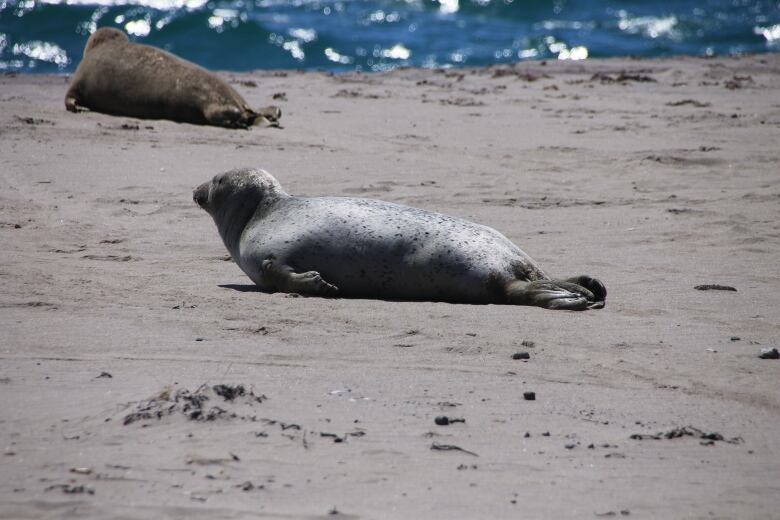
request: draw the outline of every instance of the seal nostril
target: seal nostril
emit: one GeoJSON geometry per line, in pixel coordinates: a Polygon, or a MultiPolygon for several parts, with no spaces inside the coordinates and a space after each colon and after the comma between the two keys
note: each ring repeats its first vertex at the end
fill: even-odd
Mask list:
{"type": "Polygon", "coordinates": [[[204,206],[206,202],[206,197],[202,192],[201,190],[196,190],[193,194],[193,201],[199,205],[200,207],[204,207],[204,206]]]}

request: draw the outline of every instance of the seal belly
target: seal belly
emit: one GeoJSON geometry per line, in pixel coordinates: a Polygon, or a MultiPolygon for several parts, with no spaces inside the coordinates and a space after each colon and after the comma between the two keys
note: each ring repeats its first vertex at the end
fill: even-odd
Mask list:
{"type": "MultiPolygon", "coordinates": [[[[501,284],[513,279],[512,264],[530,260],[519,249],[496,231],[464,220],[418,209],[369,199],[326,197],[309,199],[296,197],[284,201],[252,227],[252,237],[245,237],[252,245],[248,250],[274,256],[297,272],[318,271],[327,282],[338,286],[340,296],[420,300],[463,301],[478,303],[498,302],[502,300],[501,284]],[[273,234],[262,231],[273,229],[273,234]]],[[[249,262],[254,265],[264,259],[254,256],[249,262]]]]}

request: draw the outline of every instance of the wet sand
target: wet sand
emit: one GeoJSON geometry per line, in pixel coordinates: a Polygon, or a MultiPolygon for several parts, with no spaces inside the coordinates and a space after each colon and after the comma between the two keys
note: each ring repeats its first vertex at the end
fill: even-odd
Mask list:
{"type": "Polygon", "coordinates": [[[281,105],[283,129],[232,130],[64,111],[67,77],[0,75],[0,331],[0,442],[0,518],[624,518],[779,518],[780,360],[758,359],[762,348],[780,345],[780,54],[730,59],[594,60],[453,71],[402,70],[387,74],[334,76],[316,73],[223,74],[254,106],[281,105]],[[520,307],[309,298],[257,292],[228,256],[210,217],[192,202],[192,188],[219,172],[244,165],[266,168],[293,194],[367,196],[452,214],[495,227],[519,245],[552,276],[590,274],[602,279],[609,291],[605,310],[576,313],[520,307]],[[241,384],[245,393],[229,400],[211,388],[232,389],[241,384]],[[732,286],[736,291],[693,289],[702,283],[732,286]],[[436,425],[441,415],[466,421],[436,425]]]}

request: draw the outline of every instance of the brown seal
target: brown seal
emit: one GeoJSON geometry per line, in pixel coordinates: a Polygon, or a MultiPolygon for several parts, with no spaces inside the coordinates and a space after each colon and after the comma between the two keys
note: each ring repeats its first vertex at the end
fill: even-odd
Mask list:
{"type": "Polygon", "coordinates": [[[132,43],[122,31],[114,28],[100,28],[91,35],[85,47],[83,58],[74,75],[65,98],[66,109],[73,112],[86,109],[108,114],[148,119],[167,119],[179,122],[213,125],[231,128],[247,128],[253,125],[277,126],[281,112],[278,107],[267,107],[256,111],[249,108],[242,96],[227,84],[205,69],[165,51],[150,46],[132,43]]]}
{"type": "Polygon", "coordinates": [[[372,199],[336,197],[300,197],[288,195],[273,176],[259,169],[239,169],[220,174],[195,189],[193,199],[213,217],[225,245],[236,263],[262,290],[316,295],[409,300],[429,300],[459,303],[498,303],[538,306],[553,309],[580,310],[604,308],[607,290],[599,280],[585,275],[563,280],[552,280],[522,250],[494,229],[461,219],[424,210],[372,199]]]}

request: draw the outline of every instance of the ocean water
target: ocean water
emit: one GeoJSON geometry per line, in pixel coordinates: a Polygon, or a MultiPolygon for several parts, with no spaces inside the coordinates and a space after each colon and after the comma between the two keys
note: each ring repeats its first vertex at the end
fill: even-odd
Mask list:
{"type": "Polygon", "coordinates": [[[134,41],[161,47],[211,69],[241,71],[260,69],[297,69],[343,71],[385,71],[401,66],[438,67],[479,66],[533,59],[582,59],[611,56],[727,55],[780,51],[780,0],[672,0],[668,1],[634,0],[615,2],[592,0],[93,0],[0,0],[0,70],[43,73],[72,72],[78,64],[87,38],[97,27],[110,26],[124,29],[134,41]]]}

